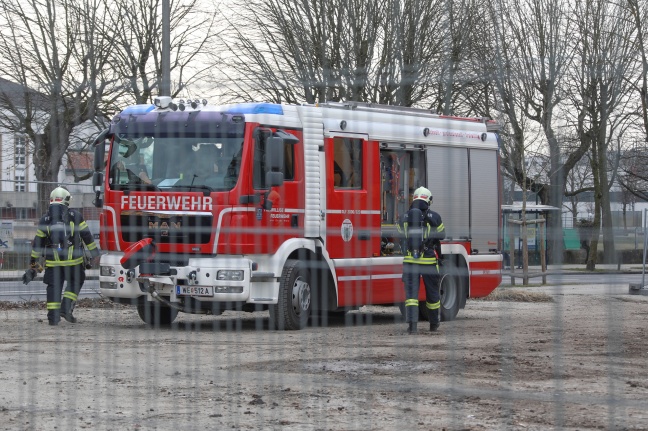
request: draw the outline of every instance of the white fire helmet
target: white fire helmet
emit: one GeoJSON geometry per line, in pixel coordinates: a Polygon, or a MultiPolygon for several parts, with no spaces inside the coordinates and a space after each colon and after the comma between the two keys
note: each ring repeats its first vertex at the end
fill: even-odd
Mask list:
{"type": "Polygon", "coordinates": [[[422,200],[431,205],[433,196],[432,198],[431,192],[426,188],[424,187],[418,187],[414,192],[413,196],[413,200],[422,200]]]}
{"type": "Polygon", "coordinates": [[[52,191],[50,195],[50,205],[55,204],[60,204],[68,206],[71,200],[71,196],[68,190],[63,187],[59,186],[52,191]]]}

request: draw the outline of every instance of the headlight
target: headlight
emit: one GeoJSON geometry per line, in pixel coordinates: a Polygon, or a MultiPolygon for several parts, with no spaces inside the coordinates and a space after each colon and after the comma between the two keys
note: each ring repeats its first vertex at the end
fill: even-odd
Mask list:
{"type": "Polygon", "coordinates": [[[115,276],[116,272],[114,267],[110,266],[100,266],[100,275],[103,276],[115,276]]]}
{"type": "Polygon", "coordinates": [[[221,270],[217,272],[217,280],[238,281],[243,281],[244,277],[244,271],[240,270],[221,270]]]}

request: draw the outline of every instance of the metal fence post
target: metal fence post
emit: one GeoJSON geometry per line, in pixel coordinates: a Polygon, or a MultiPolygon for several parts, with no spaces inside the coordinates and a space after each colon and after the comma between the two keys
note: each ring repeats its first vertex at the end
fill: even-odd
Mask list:
{"type": "Polygon", "coordinates": [[[646,230],[646,220],[648,213],[648,209],[644,209],[643,216],[643,233],[644,237],[643,246],[642,272],[642,277],[641,284],[630,284],[629,289],[629,293],[635,295],[648,295],[648,290],[645,286],[646,255],[647,253],[648,240],[648,236],[646,230]]]}

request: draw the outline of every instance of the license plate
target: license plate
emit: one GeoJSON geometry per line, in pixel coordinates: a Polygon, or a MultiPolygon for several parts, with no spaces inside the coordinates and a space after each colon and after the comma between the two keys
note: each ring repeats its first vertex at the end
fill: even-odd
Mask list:
{"type": "Polygon", "coordinates": [[[214,291],[213,286],[182,286],[176,285],[176,295],[201,296],[214,296],[214,291]]]}

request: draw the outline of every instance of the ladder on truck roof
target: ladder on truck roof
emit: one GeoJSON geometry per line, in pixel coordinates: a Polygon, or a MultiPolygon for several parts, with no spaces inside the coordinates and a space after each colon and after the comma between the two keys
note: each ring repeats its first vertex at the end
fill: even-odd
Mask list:
{"type": "Polygon", "coordinates": [[[419,117],[474,122],[484,123],[487,127],[487,131],[495,132],[501,129],[501,125],[494,120],[487,117],[463,117],[442,115],[427,109],[393,105],[385,105],[366,102],[324,102],[307,106],[314,106],[325,107],[335,109],[342,109],[369,112],[411,115],[419,117]]]}

